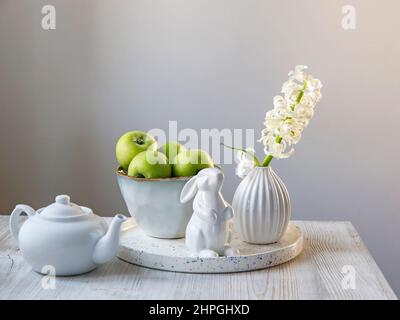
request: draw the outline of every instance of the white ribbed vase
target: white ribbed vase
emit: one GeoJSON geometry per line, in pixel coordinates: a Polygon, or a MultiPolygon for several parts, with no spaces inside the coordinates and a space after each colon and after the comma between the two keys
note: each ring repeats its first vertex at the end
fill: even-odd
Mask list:
{"type": "Polygon", "coordinates": [[[255,167],[251,171],[242,181],[235,192],[232,205],[234,210],[234,219],[235,227],[241,239],[247,242],[257,244],[267,244],[277,242],[283,235],[289,223],[291,212],[291,206],[288,191],[280,178],[276,174],[270,166],[266,167],[255,167]]]}

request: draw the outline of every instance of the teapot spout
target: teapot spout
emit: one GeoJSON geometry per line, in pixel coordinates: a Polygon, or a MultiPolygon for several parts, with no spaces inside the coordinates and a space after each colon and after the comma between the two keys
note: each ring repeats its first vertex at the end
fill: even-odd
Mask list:
{"type": "Polygon", "coordinates": [[[121,214],[117,214],[113,219],[109,227],[107,233],[103,237],[99,239],[95,246],[93,256],[93,260],[95,264],[102,264],[107,262],[114,258],[117,253],[119,242],[119,236],[122,223],[128,218],[121,214]]]}

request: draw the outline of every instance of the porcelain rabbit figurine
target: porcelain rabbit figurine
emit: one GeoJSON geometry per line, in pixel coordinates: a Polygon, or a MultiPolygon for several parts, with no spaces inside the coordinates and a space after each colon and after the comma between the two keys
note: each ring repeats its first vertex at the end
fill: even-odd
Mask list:
{"type": "Polygon", "coordinates": [[[193,214],[186,228],[186,233],[185,244],[193,256],[208,257],[217,257],[221,255],[230,256],[238,255],[238,251],[229,246],[230,238],[230,232],[228,232],[228,226],[227,222],[233,217],[233,212],[232,208],[223,198],[221,192],[224,176],[221,170],[216,168],[208,168],[202,170],[188,181],[183,188],[181,193],[180,200],[183,203],[187,202],[195,196],[193,203],[193,214]]]}

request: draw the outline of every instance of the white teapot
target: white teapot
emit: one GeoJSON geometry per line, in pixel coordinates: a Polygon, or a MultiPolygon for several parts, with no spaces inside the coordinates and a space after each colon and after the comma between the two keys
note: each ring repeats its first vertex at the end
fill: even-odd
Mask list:
{"type": "Polygon", "coordinates": [[[54,268],[55,275],[60,276],[81,274],[87,272],[110,260],[116,255],[119,243],[119,236],[121,225],[127,218],[123,215],[119,214],[114,217],[108,229],[107,224],[101,217],[94,214],[91,209],[79,206],[70,202],[70,197],[66,195],[58,195],[54,203],[37,211],[26,205],[17,205],[10,217],[10,225],[11,233],[18,242],[24,259],[31,265],[36,272],[47,273],[49,267],[54,268]],[[21,225],[19,221],[19,216],[25,212],[29,218],[21,225]]]}

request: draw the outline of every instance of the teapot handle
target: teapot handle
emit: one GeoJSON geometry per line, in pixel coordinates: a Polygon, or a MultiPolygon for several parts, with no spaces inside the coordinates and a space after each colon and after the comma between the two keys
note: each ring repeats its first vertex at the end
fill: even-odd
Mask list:
{"type": "Polygon", "coordinates": [[[26,213],[28,217],[29,218],[35,215],[36,213],[34,209],[29,206],[25,205],[17,205],[11,214],[9,222],[9,226],[12,234],[14,238],[18,241],[18,237],[21,226],[19,222],[19,218],[21,214],[26,213]]]}

